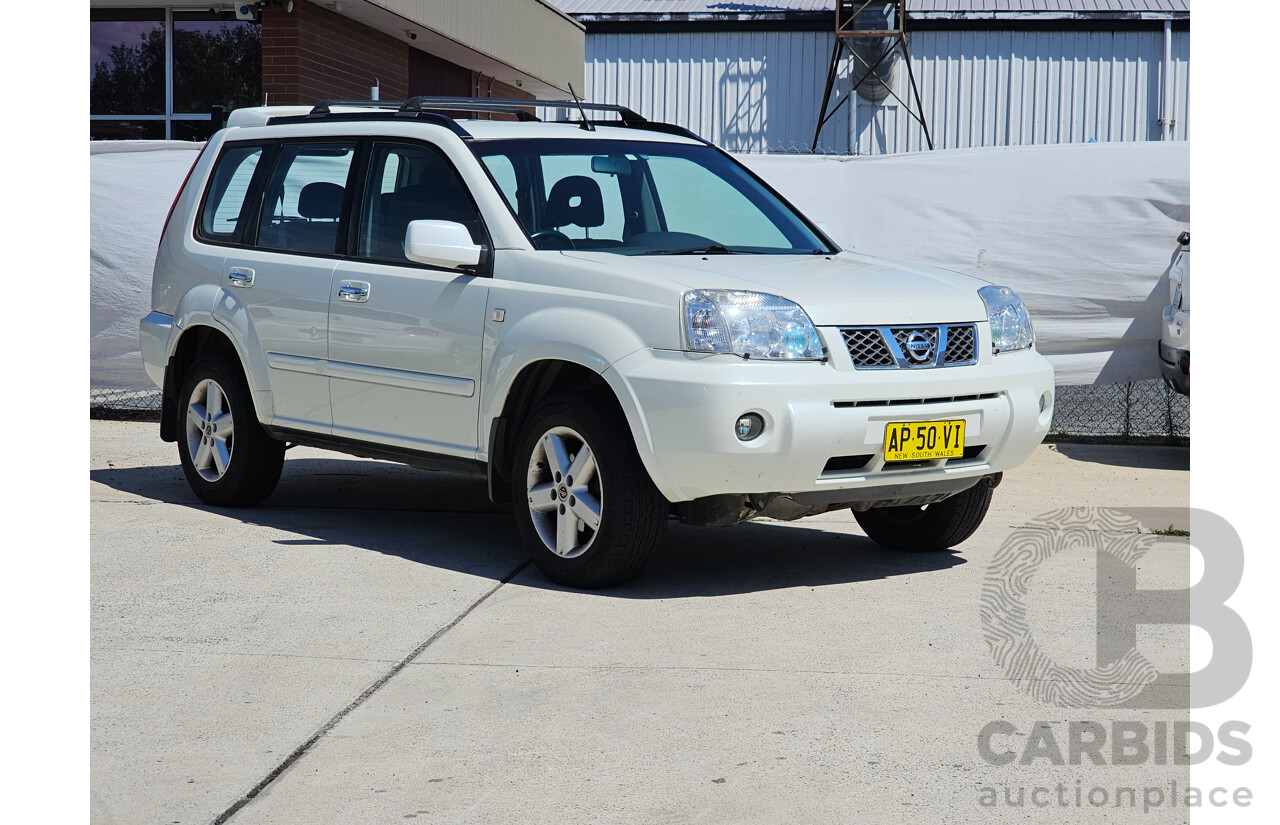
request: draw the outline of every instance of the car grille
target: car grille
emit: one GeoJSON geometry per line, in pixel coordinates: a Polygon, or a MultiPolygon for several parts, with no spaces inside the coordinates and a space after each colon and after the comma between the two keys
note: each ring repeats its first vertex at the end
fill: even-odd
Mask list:
{"type": "Polygon", "coordinates": [[[944,356],[944,364],[966,364],[976,362],[976,334],[975,327],[971,325],[951,327],[944,356]]]}
{"type": "Polygon", "coordinates": [[[891,367],[896,365],[894,357],[885,343],[884,337],[878,329],[868,328],[857,328],[855,329],[842,329],[841,333],[844,338],[855,365],[861,368],[891,367]]]}
{"type": "Polygon", "coordinates": [[[972,324],[944,324],[926,326],[840,328],[854,365],[858,369],[915,369],[972,365],[977,362],[977,344],[976,327],[972,324]]]}

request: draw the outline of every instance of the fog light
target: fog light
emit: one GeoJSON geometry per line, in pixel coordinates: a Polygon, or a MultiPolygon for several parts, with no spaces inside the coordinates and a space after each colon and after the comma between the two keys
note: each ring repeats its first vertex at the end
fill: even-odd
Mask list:
{"type": "Polygon", "coordinates": [[[738,439],[742,441],[749,441],[758,437],[762,432],[764,428],[764,422],[761,416],[755,413],[746,413],[738,418],[735,427],[735,433],[738,439]]]}

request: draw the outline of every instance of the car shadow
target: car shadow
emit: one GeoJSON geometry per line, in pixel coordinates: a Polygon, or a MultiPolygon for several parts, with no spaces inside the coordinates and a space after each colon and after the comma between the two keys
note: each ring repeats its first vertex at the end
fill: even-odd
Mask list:
{"type": "MultiPolygon", "coordinates": [[[[502,578],[528,559],[509,508],[488,501],[485,480],[445,473],[426,472],[386,462],[304,458],[288,460],[278,489],[259,507],[222,509],[203,504],[189,489],[178,465],[92,469],[90,480],[125,494],[220,515],[242,523],[272,528],[262,539],[283,546],[352,546],[422,564],[492,578],[502,578]],[[294,537],[271,537],[278,532],[291,533],[294,537]]],[[[755,522],[724,528],[695,528],[672,522],[643,575],[634,583],[594,593],[606,597],[644,599],[708,597],[791,588],[846,584],[948,569],[966,563],[955,551],[919,554],[888,551],[862,536],[826,531],[816,527],[755,522]]],[[[564,591],[531,566],[516,579],[524,585],[564,591]]]]}
{"type": "Polygon", "coordinates": [[[1085,444],[1059,442],[1050,445],[1050,449],[1068,458],[1083,462],[1141,469],[1190,471],[1190,447],[1168,446],[1085,444]]]}

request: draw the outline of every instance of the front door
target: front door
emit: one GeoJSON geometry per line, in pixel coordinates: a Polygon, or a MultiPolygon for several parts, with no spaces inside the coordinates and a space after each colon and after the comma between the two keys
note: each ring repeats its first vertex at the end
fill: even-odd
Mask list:
{"type": "Polygon", "coordinates": [[[478,416],[483,328],[490,279],[463,271],[432,268],[407,260],[402,247],[408,222],[421,219],[452,220],[468,226],[476,243],[485,243],[478,213],[462,181],[443,154],[427,143],[375,140],[369,154],[367,182],[360,207],[355,253],[337,266],[330,288],[328,364],[334,435],[422,451],[474,458],[478,444],[478,416]]]}

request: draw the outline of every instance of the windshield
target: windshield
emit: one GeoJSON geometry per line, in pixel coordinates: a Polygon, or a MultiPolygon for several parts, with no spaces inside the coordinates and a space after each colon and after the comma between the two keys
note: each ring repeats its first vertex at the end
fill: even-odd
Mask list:
{"type": "Polygon", "coordinates": [[[627,255],[728,254],[825,254],[835,251],[797,213],[741,167],[710,146],[652,142],[580,139],[473,141],[471,145],[536,248],[590,250],[627,255]]]}

